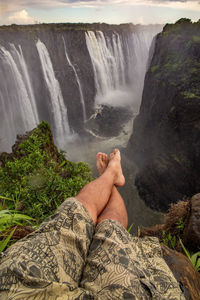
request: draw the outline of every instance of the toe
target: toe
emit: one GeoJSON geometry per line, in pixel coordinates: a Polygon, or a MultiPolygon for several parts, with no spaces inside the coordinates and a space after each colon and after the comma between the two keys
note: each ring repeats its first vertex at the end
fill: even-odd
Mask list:
{"type": "Polygon", "coordinates": [[[102,155],[102,160],[105,161],[106,161],[106,154],[104,152],[102,155]]]}
{"type": "Polygon", "coordinates": [[[115,148],[113,151],[114,154],[118,154],[116,153],[120,152],[119,149],[115,148]]]}
{"type": "Polygon", "coordinates": [[[96,156],[97,159],[101,159],[101,154],[103,153],[99,152],[98,152],[96,156]]]}
{"type": "Polygon", "coordinates": [[[114,153],[111,153],[110,155],[110,159],[112,159],[114,157],[114,153]]]}

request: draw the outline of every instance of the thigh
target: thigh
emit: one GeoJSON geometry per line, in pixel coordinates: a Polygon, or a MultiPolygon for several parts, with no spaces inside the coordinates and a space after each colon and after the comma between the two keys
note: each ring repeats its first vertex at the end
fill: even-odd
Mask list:
{"type": "Polygon", "coordinates": [[[63,284],[64,289],[73,290],[78,288],[94,230],[94,223],[86,210],[79,201],[74,198],[70,198],[65,201],[51,217],[44,221],[40,227],[33,233],[29,235],[12,246],[2,255],[0,269],[0,292],[9,293],[16,295],[23,292],[23,287],[26,293],[39,289],[37,292],[42,289],[48,290],[52,283],[63,284]]]}
{"type": "Polygon", "coordinates": [[[85,289],[97,294],[98,299],[145,299],[185,299],[181,291],[177,282],[162,257],[162,252],[157,238],[133,238],[118,222],[110,220],[104,220],[96,227],[96,231],[93,237],[80,286],[85,289]]]}

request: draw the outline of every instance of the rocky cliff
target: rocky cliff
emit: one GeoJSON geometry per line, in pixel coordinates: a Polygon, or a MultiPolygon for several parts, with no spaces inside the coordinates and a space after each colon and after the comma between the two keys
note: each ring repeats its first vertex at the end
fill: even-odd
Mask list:
{"type": "Polygon", "coordinates": [[[169,208],[169,203],[173,203],[199,192],[200,188],[200,75],[200,22],[193,23],[187,19],[182,19],[173,25],[168,24],[164,27],[163,32],[158,35],[156,40],[155,51],[145,79],[142,102],[140,112],[135,121],[133,133],[129,142],[128,150],[138,167],[138,172],[136,178],[136,184],[140,195],[150,207],[159,210],[165,211],[169,208]]]}

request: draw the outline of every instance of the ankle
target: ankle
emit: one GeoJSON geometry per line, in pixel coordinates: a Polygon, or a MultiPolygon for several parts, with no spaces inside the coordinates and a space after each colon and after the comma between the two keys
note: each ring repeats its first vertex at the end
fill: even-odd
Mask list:
{"type": "Polygon", "coordinates": [[[112,165],[110,167],[109,164],[105,172],[103,173],[108,176],[108,177],[113,179],[113,185],[114,185],[117,179],[118,175],[116,168],[113,168],[112,165]]]}

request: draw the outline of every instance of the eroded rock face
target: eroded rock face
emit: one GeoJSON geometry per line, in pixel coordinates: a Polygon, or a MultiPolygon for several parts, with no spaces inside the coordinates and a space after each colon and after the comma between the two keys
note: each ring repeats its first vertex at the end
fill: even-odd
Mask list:
{"type": "Polygon", "coordinates": [[[171,270],[173,272],[174,276],[179,283],[181,288],[184,292],[185,298],[195,300],[200,299],[200,278],[199,274],[188,259],[188,258],[181,253],[178,252],[167,247],[162,245],[163,256],[167,264],[171,270]]]}
{"type": "Polygon", "coordinates": [[[190,215],[189,219],[188,224],[184,232],[184,241],[186,245],[189,249],[196,249],[200,248],[200,194],[196,194],[196,195],[192,197],[191,202],[191,208],[190,215]]]}
{"type": "Polygon", "coordinates": [[[146,75],[140,113],[135,121],[133,133],[128,146],[128,152],[130,156],[136,163],[139,169],[136,179],[136,183],[140,196],[143,198],[147,205],[156,210],[167,211],[170,203],[174,203],[186,197],[190,197],[200,191],[200,118],[200,92],[199,88],[200,84],[200,54],[199,50],[200,44],[200,22],[192,24],[189,20],[181,20],[174,25],[166,25],[162,33],[157,37],[154,55],[149,69],[146,75]]]}

